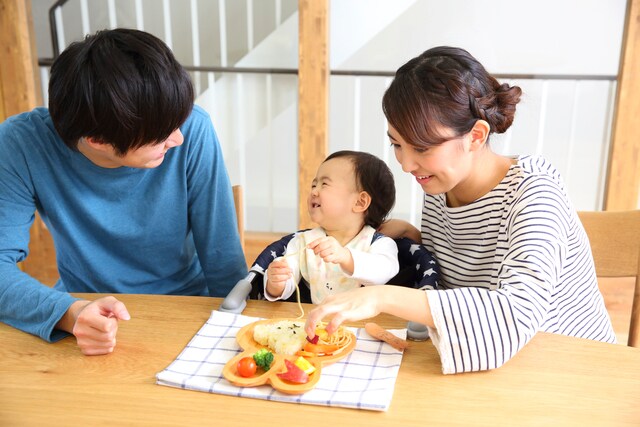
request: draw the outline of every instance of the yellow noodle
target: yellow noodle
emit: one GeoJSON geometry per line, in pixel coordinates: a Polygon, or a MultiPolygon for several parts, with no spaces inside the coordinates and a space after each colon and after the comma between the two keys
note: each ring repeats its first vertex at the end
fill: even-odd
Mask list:
{"type": "MultiPolygon", "coordinates": [[[[300,292],[298,283],[296,283],[296,291],[297,303],[300,311],[300,315],[295,319],[300,319],[304,317],[305,313],[303,308],[302,306],[300,292]]],[[[279,260],[283,260],[288,257],[293,256],[297,256],[299,252],[293,252],[282,256],[277,259],[279,260]]]]}
{"type": "MultiPolygon", "coordinates": [[[[340,326],[337,331],[330,335],[328,335],[326,340],[322,339],[318,341],[321,344],[337,345],[340,348],[332,354],[336,354],[340,352],[350,344],[352,339],[350,334],[346,331],[344,327],[340,326]]],[[[300,314],[297,319],[300,319],[304,317],[305,313],[301,303],[301,300],[299,286],[300,285],[296,284],[297,303],[300,310],[300,314]]],[[[318,326],[322,328],[326,327],[327,323],[321,321],[318,326]]]]}
{"type": "MultiPolygon", "coordinates": [[[[338,349],[332,354],[336,354],[340,352],[345,348],[348,347],[352,340],[352,336],[343,326],[339,326],[337,330],[333,334],[329,335],[324,339],[320,338],[318,341],[319,344],[326,345],[337,345],[338,349]]],[[[327,328],[326,327],[327,323],[321,322],[318,326],[323,329],[327,328]]]]}
{"type": "Polygon", "coordinates": [[[300,310],[300,314],[297,319],[300,319],[304,317],[304,310],[301,303],[301,299],[300,295],[299,286],[300,285],[296,284],[296,290],[297,300],[298,306],[300,310]]]}

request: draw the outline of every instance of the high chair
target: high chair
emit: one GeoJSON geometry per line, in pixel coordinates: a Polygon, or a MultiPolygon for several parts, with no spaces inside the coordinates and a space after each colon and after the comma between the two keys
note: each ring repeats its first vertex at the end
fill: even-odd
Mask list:
{"type": "MultiPolygon", "coordinates": [[[[412,287],[418,289],[433,289],[437,288],[438,271],[436,261],[424,246],[406,238],[394,239],[398,247],[398,258],[400,269],[398,274],[389,280],[388,285],[394,285],[412,287]]],[[[246,306],[246,299],[265,299],[263,293],[263,282],[264,274],[270,262],[274,259],[284,255],[287,245],[296,233],[287,235],[267,246],[258,256],[250,269],[249,274],[238,282],[223,301],[219,310],[228,312],[241,313],[246,306]]],[[[410,322],[408,329],[408,337],[418,340],[422,340],[429,336],[425,326],[410,322]]],[[[308,286],[299,286],[301,303],[311,303],[311,299],[308,286]]],[[[297,302],[297,296],[295,292],[287,301],[297,302]]]]}

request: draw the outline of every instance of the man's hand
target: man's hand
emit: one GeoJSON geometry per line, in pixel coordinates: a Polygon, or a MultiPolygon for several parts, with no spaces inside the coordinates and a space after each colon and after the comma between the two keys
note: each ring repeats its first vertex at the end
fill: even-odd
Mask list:
{"type": "Polygon", "coordinates": [[[100,355],[113,352],[116,344],[116,336],[119,320],[129,320],[130,316],[124,304],[111,295],[91,302],[82,300],[73,303],[55,327],[71,333],[76,337],[78,345],[84,355],[100,355]]]}

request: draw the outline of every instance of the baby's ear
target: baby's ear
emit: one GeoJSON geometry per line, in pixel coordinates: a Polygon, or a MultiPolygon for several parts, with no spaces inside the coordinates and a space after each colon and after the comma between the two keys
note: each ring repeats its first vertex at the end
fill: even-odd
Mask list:
{"type": "Polygon", "coordinates": [[[364,212],[367,210],[371,203],[371,196],[365,191],[361,191],[358,196],[358,198],[354,207],[354,212],[364,212]]]}

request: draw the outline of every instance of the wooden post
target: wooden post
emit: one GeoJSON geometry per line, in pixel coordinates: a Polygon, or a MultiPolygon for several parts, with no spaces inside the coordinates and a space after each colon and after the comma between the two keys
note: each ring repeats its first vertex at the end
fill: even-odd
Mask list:
{"type": "Polygon", "coordinates": [[[0,35],[2,54],[0,62],[0,121],[4,121],[8,117],[22,112],[29,111],[42,104],[36,51],[30,0],[0,0],[0,35]]]}
{"type": "Polygon", "coordinates": [[[640,191],[640,42],[640,0],[629,0],[627,4],[627,10],[617,90],[615,114],[613,121],[612,139],[610,151],[605,198],[604,210],[613,211],[638,209],[638,195],[640,191]]]}
{"type": "MultiPolygon", "coordinates": [[[[2,53],[0,63],[0,123],[13,115],[28,111],[42,104],[34,34],[30,0],[0,0],[0,48],[2,53]]],[[[31,227],[32,236],[40,232],[40,227],[31,227]]],[[[22,263],[18,265],[23,270],[24,266],[22,263]]],[[[55,262],[52,267],[55,269],[55,262]]]]}
{"type": "Polygon", "coordinates": [[[308,217],[307,198],[309,189],[317,168],[327,155],[328,148],[329,82],[329,0],[298,0],[299,14],[299,79],[298,132],[299,136],[298,147],[299,175],[298,183],[299,203],[299,229],[312,227],[312,223],[308,217]]]}

